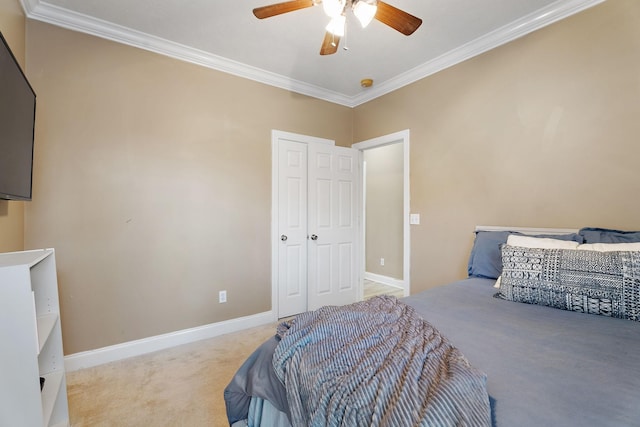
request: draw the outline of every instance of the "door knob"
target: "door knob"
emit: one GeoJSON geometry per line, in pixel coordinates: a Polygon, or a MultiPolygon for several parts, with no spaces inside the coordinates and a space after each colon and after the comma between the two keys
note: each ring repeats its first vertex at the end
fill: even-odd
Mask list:
{"type": "Polygon", "coordinates": [[[288,237],[287,236],[283,234],[283,236],[282,234],[280,238],[282,242],[287,241],[288,237]]]}
{"type": "Polygon", "coordinates": [[[313,234],[310,236],[311,240],[316,241],[318,238],[318,236],[314,234],[313,234]]]}

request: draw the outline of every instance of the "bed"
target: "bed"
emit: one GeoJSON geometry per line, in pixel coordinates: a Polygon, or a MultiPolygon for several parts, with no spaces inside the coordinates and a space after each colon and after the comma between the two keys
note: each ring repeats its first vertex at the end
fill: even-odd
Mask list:
{"type": "MultiPolygon", "coordinates": [[[[472,422],[453,422],[448,425],[538,426],[640,426],[640,266],[640,233],[592,228],[577,230],[504,229],[496,227],[478,227],[469,263],[469,278],[404,298],[400,301],[431,325],[465,357],[474,372],[482,372],[490,419],[472,422]]],[[[224,393],[230,425],[290,425],[291,409],[287,389],[274,370],[274,358],[283,335],[268,340],[254,352],[234,376],[224,393]]],[[[482,383],[476,376],[470,376],[481,393],[482,383]]],[[[423,422],[422,425],[447,425],[447,422],[423,422]]],[[[386,425],[378,420],[373,424],[386,425]]]]}

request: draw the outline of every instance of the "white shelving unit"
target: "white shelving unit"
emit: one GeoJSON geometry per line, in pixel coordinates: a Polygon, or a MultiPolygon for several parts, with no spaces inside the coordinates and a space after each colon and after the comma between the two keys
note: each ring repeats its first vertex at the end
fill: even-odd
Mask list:
{"type": "Polygon", "coordinates": [[[59,308],[55,255],[54,249],[0,253],[0,341],[2,347],[0,354],[0,426],[41,427],[60,427],[69,425],[69,421],[59,308]],[[45,378],[44,387],[40,390],[40,377],[45,378]]]}

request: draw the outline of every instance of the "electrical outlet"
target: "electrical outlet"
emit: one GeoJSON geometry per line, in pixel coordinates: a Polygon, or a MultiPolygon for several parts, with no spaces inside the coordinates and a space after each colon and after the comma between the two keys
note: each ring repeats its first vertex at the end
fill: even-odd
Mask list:
{"type": "Polygon", "coordinates": [[[226,290],[224,290],[219,292],[219,303],[226,303],[227,301],[227,294],[226,290]]]}
{"type": "Polygon", "coordinates": [[[383,266],[384,266],[384,261],[385,263],[384,258],[380,258],[380,265],[383,266]]]}

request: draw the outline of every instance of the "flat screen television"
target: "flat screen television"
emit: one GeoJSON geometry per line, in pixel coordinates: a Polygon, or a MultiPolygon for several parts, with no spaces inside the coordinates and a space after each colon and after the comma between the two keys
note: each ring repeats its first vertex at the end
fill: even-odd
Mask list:
{"type": "Polygon", "coordinates": [[[9,47],[2,33],[0,33],[0,176],[0,199],[15,200],[32,200],[32,176],[36,95],[9,47]]]}

